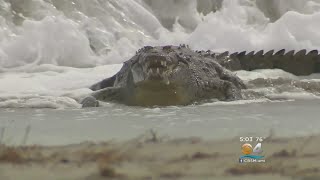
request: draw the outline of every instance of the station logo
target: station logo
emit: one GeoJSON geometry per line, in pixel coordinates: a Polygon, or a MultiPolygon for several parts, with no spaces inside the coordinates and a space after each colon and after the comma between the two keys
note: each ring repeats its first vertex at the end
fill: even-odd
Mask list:
{"type": "Polygon", "coordinates": [[[242,156],[240,156],[239,161],[241,163],[260,163],[265,162],[265,158],[262,154],[263,152],[262,147],[262,143],[259,143],[253,148],[252,144],[246,143],[241,146],[241,148],[242,156]]]}

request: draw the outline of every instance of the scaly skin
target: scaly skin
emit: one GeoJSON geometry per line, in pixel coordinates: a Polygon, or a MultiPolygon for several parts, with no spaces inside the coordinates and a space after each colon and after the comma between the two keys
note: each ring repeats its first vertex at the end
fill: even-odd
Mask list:
{"type": "Polygon", "coordinates": [[[194,52],[184,45],[180,46],[164,46],[154,47],[148,46],[139,50],[134,57],[124,63],[123,67],[117,74],[94,85],[90,88],[95,92],[91,95],[100,101],[113,101],[129,105],[144,106],[151,106],[186,105],[213,98],[227,101],[241,99],[241,89],[245,87],[244,83],[235,75],[218,63],[215,56],[205,56],[200,53],[194,52]]]}
{"type": "MultiPolygon", "coordinates": [[[[216,56],[217,61],[223,66],[232,71],[239,70],[244,70],[249,71],[259,69],[280,69],[298,76],[303,75],[309,75],[313,73],[320,73],[320,56],[318,50],[313,50],[308,52],[304,49],[296,52],[292,50],[287,52],[283,49],[278,51],[272,50],[265,53],[261,50],[257,52],[252,51],[247,53],[246,51],[240,52],[241,53],[236,52],[231,54],[227,51],[223,53],[219,54],[210,54],[210,56],[216,56]]],[[[208,52],[198,51],[198,53],[208,56],[208,52]]]]}
{"type": "Polygon", "coordinates": [[[94,92],[91,97],[87,97],[82,103],[83,107],[96,106],[95,98],[102,101],[113,101],[129,105],[146,106],[151,106],[186,105],[205,100],[209,100],[214,98],[227,101],[241,99],[241,89],[246,88],[243,82],[234,74],[229,71],[244,70],[250,71],[257,69],[282,69],[296,75],[309,75],[313,73],[320,73],[320,56],[317,50],[310,51],[302,50],[297,52],[289,51],[286,53],[284,49],[276,52],[272,50],[265,53],[262,51],[245,53],[246,51],[229,54],[229,52],[220,53],[212,53],[210,50],[206,51],[194,51],[183,45],[178,46],[161,46],[155,47],[147,46],[139,50],[134,57],[125,62],[121,70],[115,75],[95,84],[91,88],[94,92]]]}

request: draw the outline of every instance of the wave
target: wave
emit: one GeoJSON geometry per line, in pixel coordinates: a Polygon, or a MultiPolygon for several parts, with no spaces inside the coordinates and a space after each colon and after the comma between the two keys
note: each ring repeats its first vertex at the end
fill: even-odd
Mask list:
{"type": "Polygon", "coordinates": [[[159,1],[155,0],[112,0],[108,1],[96,0],[89,1],[83,0],[74,1],[64,0],[0,0],[0,71],[18,67],[25,69],[43,64],[48,64],[81,68],[86,67],[91,67],[108,64],[120,63],[131,57],[137,49],[145,45],[157,45],[186,43],[195,49],[209,49],[217,51],[227,50],[232,51],[269,49],[280,49],[284,48],[293,50],[306,49],[320,49],[320,32],[316,30],[320,28],[320,0],[285,0],[281,1],[273,0],[254,1],[250,0],[200,0],[196,1],[178,0],[159,1]]]}

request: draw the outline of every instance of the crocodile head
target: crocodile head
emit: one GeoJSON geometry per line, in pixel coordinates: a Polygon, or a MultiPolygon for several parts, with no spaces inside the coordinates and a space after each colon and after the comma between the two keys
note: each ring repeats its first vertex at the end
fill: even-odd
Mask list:
{"type": "Polygon", "coordinates": [[[131,69],[132,75],[132,80],[135,88],[134,101],[144,105],[170,105],[185,104],[189,103],[191,97],[193,97],[192,91],[190,85],[190,77],[186,78],[190,73],[190,69],[188,63],[177,55],[176,51],[171,46],[165,47],[146,47],[139,53],[139,57],[137,59],[133,64],[131,69]]]}

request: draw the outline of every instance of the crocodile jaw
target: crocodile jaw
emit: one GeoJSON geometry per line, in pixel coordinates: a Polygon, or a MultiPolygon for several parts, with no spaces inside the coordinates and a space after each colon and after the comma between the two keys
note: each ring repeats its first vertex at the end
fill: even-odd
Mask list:
{"type": "Polygon", "coordinates": [[[132,71],[133,76],[133,80],[135,84],[145,81],[147,82],[151,81],[156,82],[167,84],[167,85],[170,84],[170,77],[177,66],[177,63],[173,63],[173,61],[169,57],[157,55],[149,55],[144,58],[134,65],[131,71],[132,71]]]}

